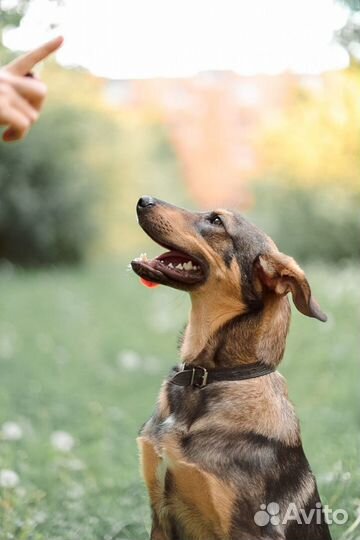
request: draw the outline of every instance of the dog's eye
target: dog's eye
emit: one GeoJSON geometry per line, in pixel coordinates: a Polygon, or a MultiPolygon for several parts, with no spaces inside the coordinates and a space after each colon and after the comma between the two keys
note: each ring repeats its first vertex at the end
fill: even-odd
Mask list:
{"type": "Polygon", "coordinates": [[[213,215],[209,218],[209,222],[213,225],[218,226],[223,226],[223,223],[219,215],[213,215]]]}

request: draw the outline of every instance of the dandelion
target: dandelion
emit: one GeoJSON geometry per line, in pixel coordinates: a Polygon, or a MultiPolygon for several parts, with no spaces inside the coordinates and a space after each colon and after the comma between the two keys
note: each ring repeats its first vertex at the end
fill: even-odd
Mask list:
{"type": "Polygon", "coordinates": [[[12,441],[16,441],[21,439],[23,435],[23,433],[22,429],[16,422],[8,421],[2,425],[1,432],[1,438],[5,440],[12,441]]]}
{"type": "Polygon", "coordinates": [[[0,471],[0,487],[7,488],[15,488],[19,483],[19,477],[15,471],[8,469],[3,469],[1,470],[0,471]]]}
{"type": "Polygon", "coordinates": [[[62,452],[70,452],[74,446],[75,442],[74,439],[71,434],[68,433],[64,431],[56,431],[52,433],[51,438],[51,443],[54,448],[62,452]]]}

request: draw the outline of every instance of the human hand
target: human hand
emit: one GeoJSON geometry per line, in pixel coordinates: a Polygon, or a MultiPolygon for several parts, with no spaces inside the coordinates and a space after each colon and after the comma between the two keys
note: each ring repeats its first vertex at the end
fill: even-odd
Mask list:
{"type": "Polygon", "coordinates": [[[47,91],[46,85],[37,78],[31,75],[31,71],[36,64],[44,59],[59,48],[63,41],[63,37],[57,37],[34,50],[21,56],[2,68],[0,71],[0,125],[8,126],[3,135],[3,140],[8,142],[18,140],[24,138],[28,132],[32,124],[37,120],[45,98],[47,91]]]}

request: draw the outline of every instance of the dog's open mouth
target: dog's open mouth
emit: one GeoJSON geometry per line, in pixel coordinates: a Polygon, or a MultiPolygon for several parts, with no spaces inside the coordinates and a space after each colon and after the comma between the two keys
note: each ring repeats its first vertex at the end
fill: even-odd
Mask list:
{"type": "Polygon", "coordinates": [[[203,281],[205,277],[205,270],[202,262],[195,257],[180,251],[171,249],[170,251],[164,253],[153,259],[148,259],[147,255],[142,253],[140,257],[134,259],[131,263],[132,268],[136,274],[148,282],[167,285],[194,285],[203,281]]]}

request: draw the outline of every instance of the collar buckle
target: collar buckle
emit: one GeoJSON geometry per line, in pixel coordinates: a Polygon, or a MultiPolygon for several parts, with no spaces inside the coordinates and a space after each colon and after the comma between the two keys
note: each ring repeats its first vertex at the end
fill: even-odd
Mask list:
{"type": "Polygon", "coordinates": [[[192,375],[191,377],[190,386],[194,386],[198,388],[202,388],[206,386],[208,377],[208,372],[206,368],[199,366],[195,366],[192,370],[192,375]]]}

